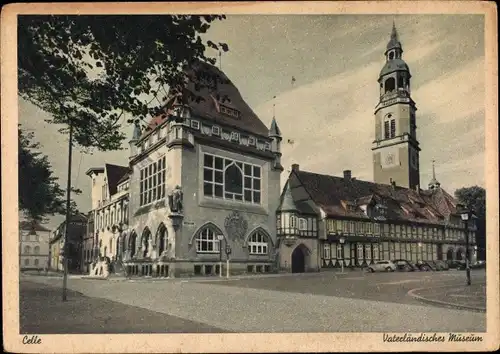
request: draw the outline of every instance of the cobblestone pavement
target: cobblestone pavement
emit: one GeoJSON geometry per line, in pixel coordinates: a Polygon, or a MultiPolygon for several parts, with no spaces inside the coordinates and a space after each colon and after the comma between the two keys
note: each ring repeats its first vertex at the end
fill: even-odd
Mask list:
{"type": "MultiPolygon", "coordinates": [[[[345,284],[363,282],[384,289],[387,297],[396,288],[406,289],[411,285],[417,288],[423,280],[416,280],[425,276],[434,276],[423,273],[407,275],[405,280],[395,273],[365,277],[360,274],[347,277],[337,277],[333,274],[318,276],[303,275],[294,277],[251,279],[242,279],[231,284],[227,281],[212,281],[181,280],[149,282],[138,282],[124,281],[116,282],[80,279],[69,279],[68,284],[70,288],[91,297],[102,298],[201,323],[228,331],[247,332],[380,332],[388,331],[401,332],[485,332],[486,322],[486,314],[424,305],[416,302],[397,303],[393,301],[369,300],[358,295],[351,297],[347,293],[341,297],[334,294],[316,293],[311,290],[307,292],[295,292],[283,289],[285,283],[301,283],[297,288],[306,289],[309,283],[312,288],[320,288],[317,283],[319,278],[324,284],[329,284],[328,289],[342,288],[345,284]],[[272,282],[267,284],[267,288],[260,286],[249,287],[244,284],[253,281],[260,285],[259,280],[272,282]],[[407,281],[414,280],[413,284],[407,281]]],[[[56,278],[33,277],[30,280],[61,287],[61,280],[56,278]]],[[[448,273],[450,275],[438,275],[443,279],[457,277],[448,273]]],[[[355,286],[351,289],[359,289],[355,286]]]]}
{"type": "Polygon", "coordinates": [[[61,302],[62,293],[61,289],[43,284],[26,281],[22,281],[20,285],[20,334],[63,334],[78,333],[82,334],[109,333],[182,333],[189,332],[208,333],[212,332],[221,333],[222,329],[153,311],[142,308],[104,299],[88,297],[74,291],[68,290],[68,301],[61,302]]]}

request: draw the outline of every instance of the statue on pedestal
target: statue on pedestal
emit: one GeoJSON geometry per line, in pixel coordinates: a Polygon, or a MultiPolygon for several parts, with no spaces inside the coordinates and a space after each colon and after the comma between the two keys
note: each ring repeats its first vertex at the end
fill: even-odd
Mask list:
{"type": "Polygon", "coordinates": [[[182,213],[183,209],[182,198],[183,200],[183,193],[181,188],[178,184],[168,197],[170,210],[174,213],[182,213]]]}

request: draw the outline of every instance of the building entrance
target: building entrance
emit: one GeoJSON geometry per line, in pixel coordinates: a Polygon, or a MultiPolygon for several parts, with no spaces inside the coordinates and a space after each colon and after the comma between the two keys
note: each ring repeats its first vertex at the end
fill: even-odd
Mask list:
{"type": "Polygon", "coordinates": [[[292,254],[292,273],[300,273],[305,272],[305,261],[306,257],[304,248],[301,246],[297,246],[299,247],[296,247],[292,254]]]}

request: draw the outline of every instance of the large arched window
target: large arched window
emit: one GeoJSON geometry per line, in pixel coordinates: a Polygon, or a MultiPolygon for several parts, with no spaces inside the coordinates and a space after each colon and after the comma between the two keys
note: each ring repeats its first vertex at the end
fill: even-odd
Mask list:
{"type": "Polygon", "coordinates": [[[225,189],[225,198],[230,199],[242,200],[243,196],[243,177],[242,172],[239,166],[238,166],[233,162],[232,164],[226,167],[224,175],[225,177],[224,185],[225,189]]]}
{"type": "Polygon", "coordinates": [[[249,254],[253,254],[262,255],[268,254],[269,248],[269,239],[268,235],[261,231],[255,231],[250,237],[248,241],[249,254]]]}
{"type": "Polygon", "coordinates": [[[148,227],[147,226],[144,230],[142,235],[141,238],[142,256],[145,257],[147,256],[148,252],[148,244],[151,237],[151,233],[148,227]]]}
{"type": "Polygon", "coordinates": [[[134,230],[132,232],[129,237],[128,247],[130,251],[130,257],[134,257],[136,252],[136,241],[137,235],[134,230]]]}
{"type": "Polygon", "coordinates": [[[167,247],[168,237],[167,230],[164,224],[162,222],[158,228],[156,238],[156,243],[158,251],[158,257],[159,255],[160,257],[167,247]]]}
{"type": "Polygon", "coordinates": [[[200,231],[196,237],[196,248],[197,252],[202,253],[219,253],[220,243],[218,239],[215,231],[210,227],[206,227],[200,231]]]}
{"type": "Polygon", "coordinates": [[[384,118],[384,139],[388,139],[393,138],[396,136],[396,123],[395,119],[391,113],[388,113],[384,118]]]}
{"type": "Polygon", "coordinates": [[[395,90],[396,83],[394,78],[391,77],[386,80],[384,85],[385,87],[385,93],[390,92],[395,90]]]}
{"type": "Polygon", "coordinates": [[[208,154],[204,154],[204,164],[203,168],[204,180],[204,195],[207,197],[213,197],[252,203],[260,204],[261,200],[261,167],[223,157],[208,154]]]}
{"type": "Polygon", "coordinates": [[[34,254],[37,255],[38,255],[40,251],[40,247],[39,246],[35,246],[34,249],[34,254]]]}
{"type": "Polygon", "coordinates": [[[29,246],[25,246],[24,249],[24,253],[26,254],[30,254],[31,250],[31,247],[29,246]]]}

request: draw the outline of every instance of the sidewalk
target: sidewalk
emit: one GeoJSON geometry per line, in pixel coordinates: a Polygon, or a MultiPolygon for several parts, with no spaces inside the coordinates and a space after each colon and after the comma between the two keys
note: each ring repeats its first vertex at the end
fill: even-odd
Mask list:
{"type": "Polygon", "coordinates": [[[109,333],[184,333],[188,332],[203,333],[218,333],[227,331],[215,327],[181,318],[105,299],[89,297],[77,292],[68,289],[66,302],[62,302],[62,288],[26,281],[20,281],[20,334],[74,334],[109,333]]]}
{"type": "Polygon", "coordinates": [[[441,305],[453,307],[461,309],[478,311],[482,312],[486,312],[486,284],[472,284],[469,286],[465,285],[459,286],[453,286],[430,288],[424,288],[414,289],[408,292],[409,295],[421,301],[441,305]]]}

